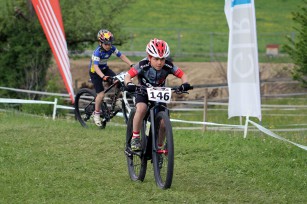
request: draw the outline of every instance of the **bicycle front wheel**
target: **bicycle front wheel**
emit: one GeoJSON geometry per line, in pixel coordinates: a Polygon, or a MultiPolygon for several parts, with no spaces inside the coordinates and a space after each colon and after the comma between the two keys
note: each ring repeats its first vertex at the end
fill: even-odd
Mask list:
{"type": "MultiPolygon", "coordinates": [[[[145,177],[147,168],[147,160],[144,155],[143,151],[142,151],[138,152],[133,152],[131,149],[131,140],[133,132],[133,120],[135,113],[135,109],[133,108],[130,113],[129,118],[127,124],[126,141],[125,154],[126,154],[128,170],[130,178],[134,181],[138,180],[143,181],[145,177]]],[[[142,146],[143,150],[145,150],[144,149],[146,145],[142,135],[142,146]]]]}
{"type": "Polygon", "coordinates": [[[165,189],[170,188],[172,183],[174,167],[174,148],[172,128],[171,123],[169,117],[166,112],[159,112],[155,118],[155,132],[152,150],[152,154],[154,173],[156,183],[160,188],[165,189]]]}
{"type": "Polygon", "coordinates": [[[122,110],[123,116],[125,120],[126,124],[128,121],[131,110],[135,107],[134,102],[134,96],[133,94],[126,91],[123,92],[122,105],[122,110]]]}
{"type": "Polygon", "coordinates": [[[93,90],[86,88],[81,88],[77,93],[75,97],[75,102],[74,107],[75,117],[80,123],[83,127],[88,127],[88,122],[90,122],[90,119],[95,109],[95,100],[96,94],[93,90]]]}

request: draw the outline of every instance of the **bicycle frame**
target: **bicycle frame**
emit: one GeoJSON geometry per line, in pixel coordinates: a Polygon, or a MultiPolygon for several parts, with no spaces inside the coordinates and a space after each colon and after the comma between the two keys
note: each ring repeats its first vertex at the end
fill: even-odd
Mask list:
{"type": "MultiPolygon", "coordinates": [[[[107,114],[106,112],[108,119],[114,118],[113,117],[121,110],[116,110],[115,112],[115,108],[117,100],[118,99],[121,92],[120,87],[116,87],[114,95],[111,99],[111,103],[110,104],[111,108],[109,110],[105,103],[105,109],[106,107],[108,111],[107,114]]],[[[104,92],[106,94],[115,86],[120,86],[120,83],[121,82],[117,81],[116,82],[110,85],[104,92]]],[[[106,102],[102,102],[104,103],[106,102]]]]}
{"type": "MultiPolygon", "coordinates": [[[[114,77],[115,81],[103,92],[106,94],[113,90],[114,90],[114,94],[110,95],[110,102],[103,101],[101,104],[101,109],[102,113],[101,115],[103,122],[102,128],[104,128],[107,122],[112,118],[117,115],[117,113],[124,109],[123,114],[126,123],[127,122],[127,118],[131,110],[131,103],[129,104],[128,100],[129,100],[127,95],[121,93],[124,93],[124,78],[125,72],[119,74],[114,77]],[[122,94],[123,98],[120,101],[118,100],[122,94]],[[119,105],[119,109],[115,108],[119,105]],[[117,104],[117,102],[120,102],[121,104],[117,104]]],[[[96,94],[93,90],[86,88],[81,88],[77,93],[75,99],[75,116],[83,127],[87,127],[91,123],[86,123],[91,117],[94,110],[96,94]]]]}

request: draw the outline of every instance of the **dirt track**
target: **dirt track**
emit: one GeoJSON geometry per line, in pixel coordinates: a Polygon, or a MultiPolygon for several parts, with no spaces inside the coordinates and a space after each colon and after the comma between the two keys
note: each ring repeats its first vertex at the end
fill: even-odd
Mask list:
{"type": "MultiPolygon", "coordinates": [[[[178,66],[188,75],[190,83],[193,85],[208,84],[214,84],[227,83],[227,67],[226,63],[211,62],[173,62],[178,66]]],[[[291,77],[290,73],[293,68],[293,64],[260,64],[260,74],[261,80],[270,80],[287,79],[291,80],[291,77]]],[[[71,60],[71,69],[74,86],[79,88],[82,83],[87,83],[89,78],[88,73],[88,66],[89,60],[85,59],[80,59],[76,60],[71,60]]],[[[262,94],[268,94],[291,93],[294,91],[302,92],[307,90],[300,88],[298,84],[289,84],[275,83],[277,84],[262,85],[262,94]]],[[[210,99],[218,99],[227,98],[228,94],[227,92],[227,88],[219,89],[209,88],[209,95],[210,99]]],[[[123,62],[119,62],[109,61],[109,65],[111,69],[117,73],[128,70],[128,66],[123,62]]],[[[187,96],[191,99],[197,99],[201,100],[204,96],[204,89],[195,89],[187,96]]],[[[170,76],[167,83],[170,85],[179,85],[180,81],[174,77],[170,76]]],[[[55,64],[51,70],[53,74],[58,75],[58,70],[57,72],[55,64]]]]}

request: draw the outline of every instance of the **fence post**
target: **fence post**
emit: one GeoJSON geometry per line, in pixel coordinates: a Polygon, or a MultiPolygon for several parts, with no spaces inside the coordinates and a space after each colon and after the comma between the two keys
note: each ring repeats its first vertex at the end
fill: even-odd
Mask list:
{"type": "MultiPolygon", "coordinates": [[[[207,120],[207,112],[208,100],[207,102],[208,96],[208,90],[206,87],[204,95],[204,106],[203,121],[205,123],[207,120]]],[[[206,125],[204,123],[203,127],[203,132],[206,131],[206,125]]]]}
{"type": "Polygon", "coordinates": [[[55,98],[54,102],[53,115],[53,120],[55,120],[56,113],[57,103],[57,98],[55,98]]]}

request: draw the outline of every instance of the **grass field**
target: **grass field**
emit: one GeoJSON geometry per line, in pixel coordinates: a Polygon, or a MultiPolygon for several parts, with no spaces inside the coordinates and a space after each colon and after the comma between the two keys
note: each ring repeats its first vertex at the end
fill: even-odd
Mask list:
{"type": "MultiPolygon", "coordinates": [[[[194,58],[202,58],[203,61],[213,60],[212,55],[219,61],[225,61],[225,58],[218,54],[227,52],[228,44],[228,27],[224,11],[224,1],[208,0],[210,1],[197,0],[183,1],[185,0],[172,1],[174,0],[156,1],[136,0],[135,3],[131,3],[129,8],[120,13],[118,20],[122,23],[124,29],[128,35],[129,39],[125,45],[118,47],[122,50],[129,51],[144,51],[144,48],[150,39],[155,37],[164,39],[168,42],[171,48],[172,56],[176,56],[179,60],[187,56],[194,56],[194,58]]],[[[293,25],[295,25],[292,19],[292,12],[297,11],[303,0],[256,0],[255,3],[259,53],[265,53],[267,44],[279,44],[281,53],[283,50],[282,45],[288,43],[286,39],[286,35],[295,37],[293,25]]]]}
{"type": "MultiPolygon", "coordinates": [[[[0,112],[0,203],[156,203],[285,203],[307,203],[306,191],[307,185],[307,152],[295,146],[269,137],[258,131],[250,131],[247,138],[243,139],[243,133],[236,131],[208,131],[204,133],[198,130],[174,130],[175,148],[175,170],[172,188],[168,190],[162,190],[155,186],[152,168],[150,164],[144,182],[132,182],[128,175],[124,153],[125,127],[113,122],[109,124],[105,130],[91,129],[83,129],[77,121],[66,119],[57,119],[53,122],[50,118],[26,115],[16,112],[0,112]]],[[[306,137],[298,137],[296,142],[307,145],[306,137]]],[[[289,135],[297,133],[288,132],[283,135],[289,135]]]]}
{"type": "MultiPolygon", "coordinates": [[[[82,128],[79,123],[71,119],[58,118],[54,121],[49,117],[28,115],[17,112],[0,112],[0,203],[275,203],[307,203],[307,152],[291,144],[273,138],[252,128],[244,140],[242,131],[230,130],[224,131],[212,129],[202,133],[198,126],[191,130],[178,129],[178,124],[174,124],[175,156],[175,169],[172,187],[168,190],[161,190],[155,184],[152,168],[150,164],[144,182],[133,182],[129,179],[124,152],[125,128],[122,119],[116,118],[103,130],[82,128]]],[[[153,36],[160,37],[168,41],[175,52],[188,52],[190,43],[197,51],[206,52],[210,51],[210,32],[222,33],[227,32],[226,18],[223,11],[224,1],[213,1],[193,0],[189,1],[177,0],[153,1],[137,0],[118,20],[123,22],[125,30],[133,35],[133,42],[120,49],[129,48],[143,51],[148,39],[153,36]],[[150,29],[154,25],[156,29],[150,29]]],[[[302,1],[295,0],[255,0],[258,26],[258,33],[283,33],[292,31],[291,13],[302,1]]],[[[280,110],[263,110],[263,126],[271,129],[307,127],[307,110],[284,109],[280,110]]],[[[216,110],[209,110],[207,119],[211,122],[239,124],[238,118],[228,120],[225,108],[216,106],[216,110]]],[[[290,132],[277,132],[280,136],[303,145],[307,145],[306,131],[294,131],[290,132]]],[[[202,112],[175,112],[172,117],[198,121],[202,120],[202,112]]],[[[228,41],[216,34],[214,51],[223,51],[228,41]]],[[[300,100],[296,98],[282,102],[282,104],[305,105],[307,99],[300,100]]],[[[261,46],[271,42],[274,36],[261,41],[261,46]]],[[[275,105],[275,101],[269,102],[275,105]]]]}

